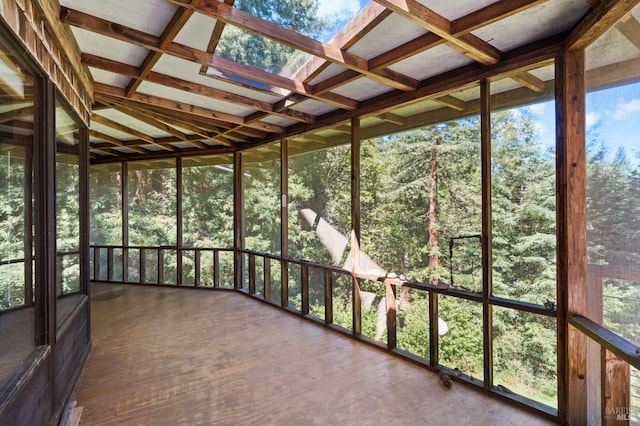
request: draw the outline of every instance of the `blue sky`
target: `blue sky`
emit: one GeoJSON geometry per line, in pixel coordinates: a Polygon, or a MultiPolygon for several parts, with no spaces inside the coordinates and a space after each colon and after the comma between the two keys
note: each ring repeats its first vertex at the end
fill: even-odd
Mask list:
{"type": "Polygon", "coordinates": [[[349,21],[370,1],[368,0],[319,0],[319,16],[325,17],[338,22],[337,28],[332,33],[328,33],[323,36],[321,41],[326,42],[332,38],[334,34],[338,31],[349,21]]]}
{"type": "MultiPolygon", "coordinates": [[[[590,129],[598,132],[599,137],[610,149],[610,154],[614,156],[619,146],[623,147],[632,163],[639,164],[640,160],[637,156],[640,151],[640,82],[623,86],[591,92],[587,94],[587,104],[586,125],[588,137],[590,129]]],[[[555,107],[553,101],[543,102],[529,107],[538,119],[541,142],[546,146],[555,145],[555,107]]]]}

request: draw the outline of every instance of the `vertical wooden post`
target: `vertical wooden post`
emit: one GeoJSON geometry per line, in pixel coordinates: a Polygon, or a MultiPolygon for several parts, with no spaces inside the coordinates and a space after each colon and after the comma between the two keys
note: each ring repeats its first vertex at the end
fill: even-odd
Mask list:
{"type": "Polygon", "coordinates": [[[110,245],[107,249],[107,281],[111,282],[112,280],[113,282],[114,258],[114,247],[110,245]]]}
{"type": "Polygon", "coordinates": [[[288,263],[284,258],[288,257],[288,143],[285,139],[280,142],[280,162],[281,166],[280,170],[281,214],[281,228],[280,237],[282,262],[281,263],[281,307],[287,307],[289,302],[288,283],[288,263]]]}
{"type": "Polygon", "coordinates": [[[430,290],[429,295],[429,334],[430,332],[429,341],[429,356],[430,366],[434,368],[438,366],[439,362],[439,325],[438,320],[439,316],[438,309],[438,294],[430,290]]]}
{"type": "Polygon", "coordinates": [[[121,175],[122,173],[121,182],[122,202],[121,206],[122,222],[122,243],[123,247],[129,247],[129,181],[128,177],[129,173],[129,166],[127,162],[123,162],[121,166],[121,175]]]}
{"type": "Polygon", "coordinates": [[[602,382],[601,386],[602,392],[602,423],[604,426],[623,425],[630,425],[630,368],[628,363],[603,347],[601,350],[602,370],[602,382]]]}
{"type": "Polygon", "coordinates": [[[256,282],[256,261],[255,254],[251,253],[252,254],[249,254],[249,294],[255,294],[256,292],[255,284],[256,282]]]}
{"type": "Polygon", "coordinates": [[[385,282],[386,292],[386,307],[387,325],[387,348],[391,350],[395,349],[397,345],[397,311],[396,288],[395,286],[385,282]]]}
{"type": "Polygon", "coordinates": [[[139,251],[139,282],[141,283],[145,283],[146,281],[146,251],[144,248],[140,248],[139,251]]]}
{"type": "Polygon", "coordinates": [[[356,118],[351,119],[351,215],[352,223],[351,238],[352,268],[351,272],[352,278],[352,326],[354,335],[360,335],[362,326],[361,321],[361,298],[359,281],[357,277],[360,267],[360,244],[361,240],[360,217],[360,148],[361,144],[360,137],[360,120],[356,118]]]}
{"type": "Polygon", "coordinates": [[[102,248],[97,246],[95,246],[93,250],[94,268],[94,280],[99,281],[100,279],[100,270],[101,254],[102,248]]]}
{"type": "Polygon", "coordinates": [[[157,251],[157,257],[158,261],[157,268],[157,283],[160,284],[164,284],[164,251],[161,247],[157,251]]]}
{"type": "Polygon", "coordinates": [[[330,269],[324,269],[324,294],[325,316],[325,324],[333,324],[333,299],[332,295],[333,283],[333,275],[330,269]]]}
{"type": "Polygon", "coordinates": [[[33,193],[34,189],[33,184],[34,180],[33,175],[33,145],[25,147],[24,170],[23,184],[24,186],[24,225],[23,229],[24,235],[24,288],[25,304],[30,305],[34,304],[33,273],[33,193]]]}
{"type": "Polygon", "coordinates": [[[194,251],[194,286],[199,288],[200,284],[200,280],[201,258],[201,250],[197,249],[195,250],[194,251]]]}
{"type": "Polygon", "coordinates": [[[301,277],[300,275],[301,283],[301,314],[304,316],[309,315],[309,310],[310,306],[309,299],[309,269],[308,265],[304,264],[301,267],[301,277]]]}
{"type": "MultiPolygon", "coordinates": [[[[79,241],[80,293],[85,294],[90,298],[90,287],[89,282],[90,262],[89,255],[90,235],[89,226],[90,222],[89,211],[90,198],[89,189],[89,129],[82,125],[79,130],[79,158],[80,164],[79,171],[80,175],[79,202],[79,226],[80,230],[79,241]]],[[[91,316],[91,310],[87,308],[87,341],[90,341],[91,336],[90,332],[91,316]]]]}
{"type": "MultiPolygon", "coordinates": [[[[587,370],[589,373],[586,379],[587,385],[587,424],[597,424],[602,422],[605,409],[603,403],[603,388],[604,372],[602,361],[602,349],[599,343],[591,339],[587,339],[587,370]]],[[[603,325],[603,280],[602,269],[600,265],[587,265],[587,317],[599,325],[603,325]]]]}
{"type": "Polygon", "coordinates": [[[264,283],[264,300],[271,301],[271,272],[270,257],[263,257],[264,267],[263,266],[264,275],[263,279],[264,283]]]}
{"type": "Polygon", "coordinates": [[[176,158],[176,236],[176,257],[177,261],[176,270],[176,283],[178,286],[182,285],[183,279],[183,233],[182,226],[183,222],[182,218],[183,208],[183,196],[182,173],[182,158],[176,158]]]}
{"type": "Polygon", "coordinates": [[[493,345],[492,306],[489,301],[492,294],[492,225],[491,184],[491,100],[490,83],[484,78],[480,83],[481,95],[481,109],[480,113],[481,131],[481,171],[482,193],[482,230],[483,300],[483,348],[484,370],[484,389],[491,389],[493,382],[493,345]]]}
{"type": "Polygon", "coordinates": [[[214,250],[213,257],[213,280],[214,288],[218,288],[220,286],[219,275],[219,252],[218,250],[214,250]]]}
{"type": "Polygon", "coordinates": [[[556,60],[557,190],[558,289],[557,312],[558,336],[558,390],[559,400],[558,413],[561,420],[568,424],[587,424],[587,372],[586,365],[587,337],[568,324],[568,318],[574,314],[586,315],[586,158],[585,135],[585,82],[584,75],[585,55],[583,50],[569,50],[556,60]]]}
{"type": "Polygon", "coordinates": [[[243,256],[240,250],[244,248],[244,219],[243,184],[242,153],[236,151],[233,158],[234,166],[233,180],[234,218],[234,288],[237,290],[242,288],[243,274],[243,256]]]}

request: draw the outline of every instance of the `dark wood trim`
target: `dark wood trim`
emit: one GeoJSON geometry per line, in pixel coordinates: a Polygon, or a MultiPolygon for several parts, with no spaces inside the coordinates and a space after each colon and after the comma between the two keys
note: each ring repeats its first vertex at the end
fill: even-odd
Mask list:
{"type": "Polygon", "coordinates": [[[333,324],[333,273],[328,269],[324,269],[324,294],[325,320],[325,324],[333,324]]]}
{"type": "Polygon", "coordinates": [[[357,276],[360,268],[360,245],[361,241],[360,204],[360,185],[361,173],[360,150],[361,146],[360,133],[360,121],[358,117],[351,120],[351,219],[352,223],[351,236],[351,252],[352,268],[351,272],[352,276],[353,317],[352,321],[353,331],[354,335],[360,335],[362,327],[361,310],[360,289],[359,280],[357,276]]]}
{"type": "Polygon", "coordinates": [[[24,162],[24,176],[23,180],[24,190],[24,224],[23,228],[24,236],[24,280],[25,304],[34,304],[33,258],[34,236],[33,228],[34,224],[33,212],[34,188],[34,150],[35,138],[31,140],[31,146],[25,147],[24,153],[25,157],[24,162]]]}
{"type": "Polygon", "coordinates": [[[182,249],[183,241],[183,181],[182,158],[177,158],[176,160],[176,243],[177,249],[176,253],[177,259],[176,283],[178,286],[182,285],[183,279],[183,253],[182,249]]]}
{"type": "Polygon", "coordinates": [[[391,350],[395,349],[397,345],[397,310],[396,287],[387,282],[385,285],[386,314],[387,342],[387,348],[391,350]]]}
{"type": "Polygon", "coordinates": [[[288,206],[288,177],[289,173],[288,166],[288,141],[283,139],[280,143],[280,212],[281,218],[280,249],[283,259],[281,262],[281,306],[288,306],[289,298],[288,286],[289,286],[288,262],[284,259],[288,257],[288,231],[289,227],[288,206]]]}
{"type": "Polygon", "coordinates": [[[301,315],[309,315],[310,306],[309,297],[309,269],[308,265],[303,264],[301,267],[301,273],[300,277],[301,283],[301,315]]]}
{"type": "Polygon", "coordinates": [[[194,253],[194,286],[199,288],[201,280],[200,274],[201,264],[201,250],[195,250],[194,253]]]}
{"type": "Polygon", "coordinates": [[[220,279],[219,268],[220,263],[219,260],[219,250],[214,250],[213,257],[213,280],[214,288],[219,288],[220,286],[220,282],[219,277],[220,279]]]}
{"type": "Polygon", "coordinates": [[[256,294],[256,256],[253,254],[248,254],[249,280],[248,284],[249,294],[256,294]]]}
{"type": "MultiPolygon", "coordinates": [[[[82,123],[79,128],[80,168],[79,172],[80,174],[80,205],[79,209],[80,219],[80,234],[79,238],[80,252],[80,293],[87,295],[87,301],[90,297],[90,287],[89,283],[90,265],[89,253],[90,237],[90,216],[89,161],[89,143],[88,128],[82,123]]],[[[91,317],[89,308],[87,308],[87,333],[86,337],[87,341],[91,341],[91,332],[90,321],[91,317]]]]}
{"type": "Polygon", "coordinates": [[[243,288],[242,283],[243,279],[242,256],[240,250],[244,248],[244,201],[243,193],[244,189],[243,180],[242,153],[235,151],[233,160],[234,164],[233,183],[234,222],[234,288],[237,289],[243,288]]]}
{"type": "Polygon", "coordinates": [[[438,320],[439,316],[438,309],[438,293],[432,292],[428,292],[429,302],[429,343],[430,341],[429,350],[429,364],[432,368],[436,368],[439,364],[439,324],[438,320]]]}
{"type": "Polygon", "coordinates": [[[483,283],[482,298],[483,348],[484,370],[484,388],[490,390],[493,384],[493,305],[489,302],[492,294],[492,218],[491,161],[491,88],[488,80],[484,79],[480,81],[480,113],[481,153],[482,219],[482,269],[483,283]]]}
{"type": "Polygon", "coordinates": [[[586,359],[587,347],[586,336],[571,326],[568,320],[571,315],[584,315],[587,307],[586,298],[586,159],[585,132],[585,80],[584,76],[585,52],[580,50],[573,50],[567,52],[556,60],[556,66],[557,184],[557,197],[558,283],[557,313],[558,345],[558,372],[559,418],[569,424],[587,424],[587,364],[586,359]]]}
{"type": "Polygon", "coordinates": [[[129,246],[129,219],[128,215],[129,209],[129,164],[126,162],[121,162],[121,196],[122,202],[121,206],[122,224],[122,246],[129,246]]]}
{"type": "Polygon", "coordinates": [[[264,276],[263,279],[264,289],[263,296],[265,300],[271,300],[271,259],[267,257],[263,257],[264,266],[263,267],[263,272],[264,276]]]}

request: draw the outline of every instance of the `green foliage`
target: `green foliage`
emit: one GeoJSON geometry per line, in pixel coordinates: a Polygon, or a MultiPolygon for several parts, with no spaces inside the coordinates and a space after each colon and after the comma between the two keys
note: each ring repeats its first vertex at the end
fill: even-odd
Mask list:
{"type": "MultiPolygon", "coordinates": [[[[287,68],[286,74],[290,74],[299,68],[306,59],[307,55],[288,46],[233,26],[227,25],[222,35],[216,50],[217,55],[230,60],[277,74],[283,73],[283,68],[287,68]]],[[[234,5],[239,9],[288,29],[305,35],[312,38],[319,36],[323,31],[336,24],[317,16],[318,6],[318,0],[238,0],[234,5]]]]}

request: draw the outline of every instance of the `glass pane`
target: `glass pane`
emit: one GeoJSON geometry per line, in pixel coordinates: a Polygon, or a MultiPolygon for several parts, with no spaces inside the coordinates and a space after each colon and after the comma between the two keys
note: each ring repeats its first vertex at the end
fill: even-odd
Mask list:
{"type": "Polygon", "coordinates": [[[494,385],[507,392],[512,392],[542,403],[557,409],[557,348],[556,319],[500,307],[494,307],[493,332],[494,336],[494,385]]]}
{"type": "Polygon", "coordinates": [[[281,273],[282,266],[279,260],[270,259],[270,269],[271,285],[270,287],[271,291],[270,300],[280,305],[282,298],[281,288],[282,278],[282,271],[281,273]]]}
{"type": "Polygon", "coordinates": [[[423,282],[434,280],[449,281],[453,276],[455,285],[476,290],[482,274],[479,240],[481,225],[480,121],[477,116],[426,126],[417,129],[363,141],[361,148],[361,204],[362,254],[359,268],[364,272],[378,276],[393,273],[398,276],[423,282]],[[448,250],[452,241],[457,241],[453,251],[448,250]]]}
{"type": "Polygon", "coordinates": [[[140,249],[128,249],[128,266],[127,281],[129,282],[140,283],[140,249]]]}
{"type": "Polygon", "coordinates": [[[234,287],[234,266],[233,262],[234,256],[233,252],[229,251],[219,251],[219,287],[232,288],[234,287]]]}
{"type": "Polygon", "coordinates": [[[380,342],[387,343],[386,310],[386,300],[385,296],[386,292],[384,283],[367,280],[360,280],[360,286],[361,308],[361,334],[380,342]]]}
{"type": "Polygon", "coordinates": [[[426,359],[430,359],[430,331],[429,308],[429,292],[404,287],[398,290],[397,297],[398,308],[397,325],[397,347],[426,359]]]}
{"type": "Polygon", "coordinates": [[[342,327],[348,330],[352,330],[353,318],[353,312],[352,308],[353,300],[352,294],[353,280],[351,276],[347,274],[332,273],[332,277],[333,281],[332,286],[333,323],[342,327]]]}
{"type": "Polygon", "coordinates": [[[90,170],[90,238],[91,244],[102,245],[122,245],[122,180],[121,165],[119,164],[97,165],[91,165],[90,170]]]}
{"type": "Polygon", "coordinates": [[[439,318],[444,322],[439,324],[440,329],[439,350],[439,363],[452,369],[457,368],[462,372],[476,379],[483,380],[484,375],[483,362],[482,304],[449,296],[438,295],[438,302],[439,318]]]}
{"type": "Polygon", "coordinates": [[[195,258],[196,254],[195,251],[189,250],[183,250],[182,253],[182,278],[181,276],[183,286],[195,286],[195,258]]]}
{"type": "Polygon", "coordinates": [[[221,248],[233,246],[233,159],[231,155],[221,157],[198,157],[199,162],[192,159],[184,159],[182,176],[183,194],[183,246],[188,247],[193,246],[200,247],[221,248]]]}
{"type": "Polygon", "coordinates": [[[288,266],[288,306],[298,311],[301,311],[302,302],[301,295],[301,267],[299,264],[295,264],[289,263],[288,266]]]}
{"type": "Polygon", "coordinates": [[[176,175],[175,160],[155,160],[157,161],[134,162],[130,163],[127,177],[129,186],[129,245],[136,246],[161,246],[165,245],[174,246],[177,238],[176,201],[176,175]]]}
{"type": "MultiPolygon", "coordinates": [[[[640,222],[638,218],[640,211],[640,107],[640,69],[633,61],[637,61],[637,49],[630,41],[628,27],[615,25],[586,50],[587,92],[586,98],[587,192],[587,290],[588,304],[593,310],[587,313],[590,318],[636,344],[640,345],[640,222]]],[[[640,13],[640,6],[636,6],[621,22],[636,22],[640,13]]]]}
{"type": "Polygon", "coordinates": [[[280,189],[280,170],[279,143],[260,149],[255,149],[242,152],[243,182],[244,222],[245,248],[275,254],[280,254],[280,226],[281,222],[280,211],[281,206],[280,189]]]}
{"type": "Polygon", "coordinates": [[[325,275],[323,269],[309,267],[309,311],[311,315],[322,320],[325,320],[325,275]]]}
{"type": "Polygon", "coordinates": [[[66,107],[58,98],[56,104],[56,211],[57,293],[57,307],[56,311],[57,321],[60,321],[73,305],[75,301],[79,296],[80,288],[80,196],[79,181],[80,177],[79,136],[79,126],[66,107]]]}
{"type": "Polygon", "coordinates": [[[200,256],[200,286],[210,287],[214,285],[213,276],[214,272],[213,263],[213,251],[209,250],[202,250],[200,256]]]}
{"type": "Polygon", "coordinates": [[[33,166],[34,122],[34,79],[20,61],[22,54],[16,55],[0,40],[0,95],[3,101],[0,106],[0,113],[12,119],[0,121],[0,130],[2,137],[0,144],[0,388],[32,350],[35,346],[34,285],[33,272],[36,266],[33,260],[33,166]]]}
{"type": "Polygon", "coordinates": [[[306,142],[289,141],[289,160],[288,205],[289,219],[288,250],[291,257],[322,263],[341,266],[347,261],[349,232],[351,228],[350,207],[351,194],[350,163],[350,146],[346,145],[321,149],[295,154],[306,146],[306,142]]]}
{"type": "Polygon", "coordinates": [[[500,296],[538,304],[556,300],[556,207],[555,142],[554,65],[547,65],[541,68],[525,72],[531,77],[539,81],[541,85],[538,91],[528,89],[513,79],[499,80],[491,83],[492,103],[492,202],[493,236],[493,294],[500,296]]]}

